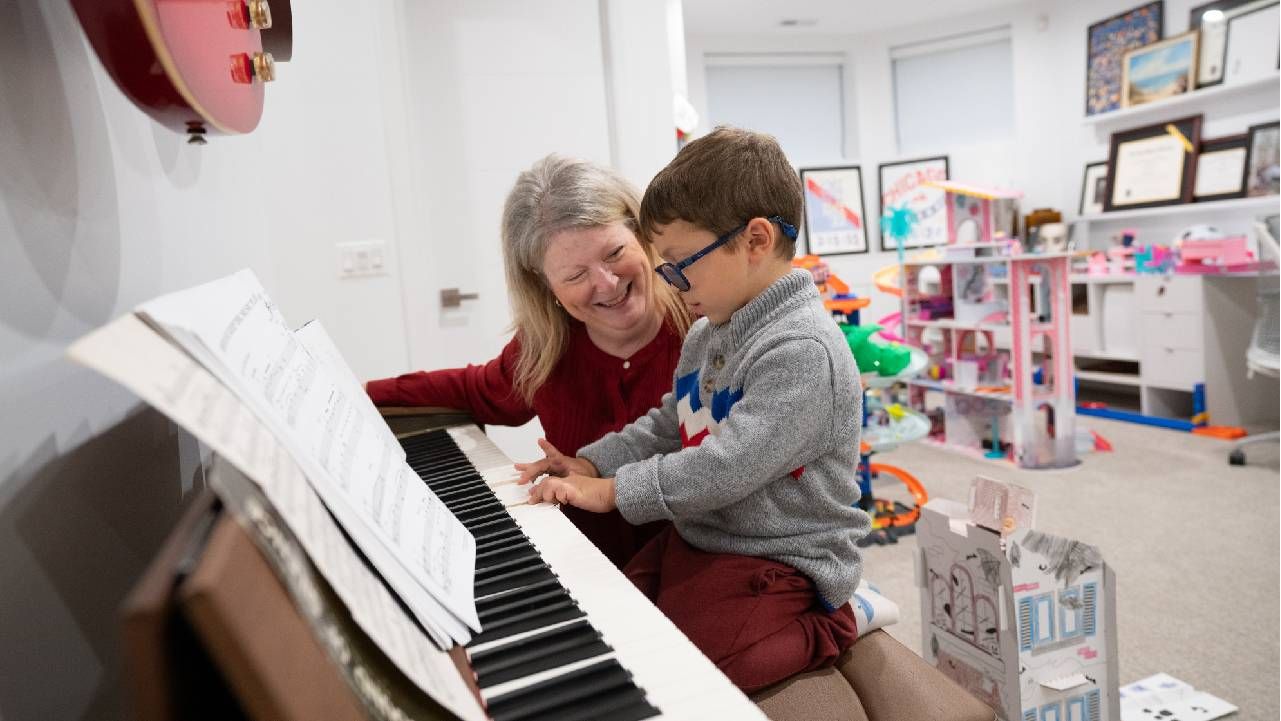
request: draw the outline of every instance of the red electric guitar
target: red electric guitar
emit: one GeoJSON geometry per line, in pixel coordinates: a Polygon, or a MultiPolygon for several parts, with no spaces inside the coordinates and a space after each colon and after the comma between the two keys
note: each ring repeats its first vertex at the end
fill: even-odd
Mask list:
{"type": "MultiPolygon", "coordinates": [[[[283,49],[282,59],[287,58],[293,41],[290,23],[273,28],[272,12],[267,0],[70,0],[97,55],[122,91],[139,107],[163,125],[190,135],[189,142],[204,143],[206,133],[244,134],[256,128],[264,109],[264,83],[274,79],[274,57],[264,47],[283,49]]],[[[287,0],[272,0],[273,5],[284,6],[283,18],[291,18],[287,0]]]]}

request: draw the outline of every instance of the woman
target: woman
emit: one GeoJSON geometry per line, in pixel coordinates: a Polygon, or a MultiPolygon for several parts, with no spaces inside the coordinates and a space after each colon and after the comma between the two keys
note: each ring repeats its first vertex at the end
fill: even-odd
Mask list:
{"type": "MultiPolygon", "coordinates": [[[[512,300],[514,337],[496,358],[483,365],[409,374],[367,383],[367,390],[376,405],[429,405],[467,410],[479,424],[522,425],[537,415],[551,446],[572,458],[582,446],[622,427],[658,405],[663,394],[670,391],[683,337],[691,319],[678,295],[656,277],[654,251],[637,240],[639,195],[627,181],[613,171],[582,161],[550,155],[520,174],[504,205],[502,236],[507,281],[512,300]]],[[[594,514],[566,506],[564,513],[620,569],[659,528],[630,526],[618,513],[594,514]]]]}

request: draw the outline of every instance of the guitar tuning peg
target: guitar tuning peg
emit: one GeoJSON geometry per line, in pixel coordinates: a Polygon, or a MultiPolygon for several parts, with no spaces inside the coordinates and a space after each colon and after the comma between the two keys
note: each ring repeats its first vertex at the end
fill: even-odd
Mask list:
{"type": "Polygon", "coordinates": [[[268,0],[247,0],[247,7],[251,27],[259,30],[272,28],[272,16],[268,0]]]}
{"type": "Polygon", "coordinates": [[[269,82],[275,80],[275,63],[272,54],[268,52],[255,52],[252,59],[254,74],[255,78],[262,82],[269,82]]]}

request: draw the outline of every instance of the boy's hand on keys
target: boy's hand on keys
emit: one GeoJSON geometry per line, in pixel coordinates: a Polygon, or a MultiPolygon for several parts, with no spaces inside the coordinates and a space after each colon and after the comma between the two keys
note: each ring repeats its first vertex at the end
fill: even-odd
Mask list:
{"type": "Polygon", "coordinates": [[[598,476],[599,472],[594,465],[587,459],[567,456],[563,454],[545,439],[540,438],[537,442],[545,454],[545,458],[529,463],[514,463],[514,467],[520,474],[518,482],[522,484],[526,484],[545,474],[553,476],[568,476],[574,474],[593,477],[598,476]]]}
{"type": "Polygon", "coordinates": [[[550,502],[573,506],[589,511],[603,513],[616,509],[615,494],[615,483],[613,478],[602,478],[577,474],[571,474],[563,477],[549,476],[529,490],[529,503],[550,502]]]}

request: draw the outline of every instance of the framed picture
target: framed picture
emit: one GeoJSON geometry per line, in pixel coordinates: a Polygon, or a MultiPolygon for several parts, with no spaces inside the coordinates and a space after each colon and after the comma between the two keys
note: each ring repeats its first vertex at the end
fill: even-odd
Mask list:
{"type": "Polygon", "coordinates": [[[1237,198],[1242,197],[1245,193],[1244,179],[1247,155],[1247,135],[1241,134],[1214,139],[1203,140],[1197,158],[1193,193],[1194,201],[1199,202],[1237,198]]]}
{"type": "Polygon", "coordinates": [[[1235,15],[1227,20],[1227,41],[1224,63],[1224,84],[1249,82],[1275,74],[1278,67],[1278,57],[1281,50],[1281,37],[1278,33],[1278,26],[1281,22],[1281,6],[1274,2],[1270,5],[1235,15]]]}
{"type": "Polygon", "coordinates": [[[1121,107],[1130,107],[1185,93],[1195,86],[1198,39],[1198,33],[1194,31],[1125,52],[1122,63],[1122,84],[1121,107]]]}
{"type": "Polygon", "coordinates": [[[1197,152],[1200,141],[1201,115],[1132,129],[1112,134],[1110,141],[1105,211],[1172,205],[1191,202],[1197,152]]]}
{"type": "Polygon", "coordinates": [[[1199,44],[1196,88],[1205,87],[1222,83],[1228,32],[1228,20],[1235,15],[1275,3],[1277,0],[1217,0],[1191,8],[1188,27],[1192,30],[1199,30],[1201,35],[1199,44]]]}
{"type": "Polygon", "coordinates": [[[1121,105],[1121,60],[1126,51],[1156,42],[1163,37],[1163,2],[1158,0],[1131,9],[1090,26],[1087,32],[1086,116],[1118,109],[1121,105]]]}
{"type": "Polygon", "coordinates": [[[1104,212],[1104,208],[1107,190],[1107,175],[1108,165],[1107,161],[1098,161],[1085,165],[1079,212],[1081,216],[1098,214],[1104,212]]]}
{"type": "Polygon", "coordinates": [[[1275,122],[1250,126],[1248,134],[1248,149],[1244,184],[1247,196],[1252,197],[1278,194],[1281,190],[1281,167],[1279,167],[1279,148],[1281,148],[1281,125],[1275,122]]]}
{"type": "Polygon", "coordinates": [[[860,165],[800,169],[800,176],[804,190],[806,247],[809,253],[822,256],[868,252],[868,243],[861,171],[860,165]]]}
{"type": "MultiPolygon", "coordinates": [[[[926,182],[949,179],[949,162],[947,156],[934,157],[885,163],[878,165],[878,188],[882,218],[889,209],[906,209],[914,213],[916,221],[909,236],[903,242],[903,248],[916,248],[942,244],[946,242],[948,229],[947,225],[945,193],[942,189],[925,186],[926,182]]],[[[879,245],[884,252],[897,250],[896,239],[887,237],[882,221],[879,245]]]]}

